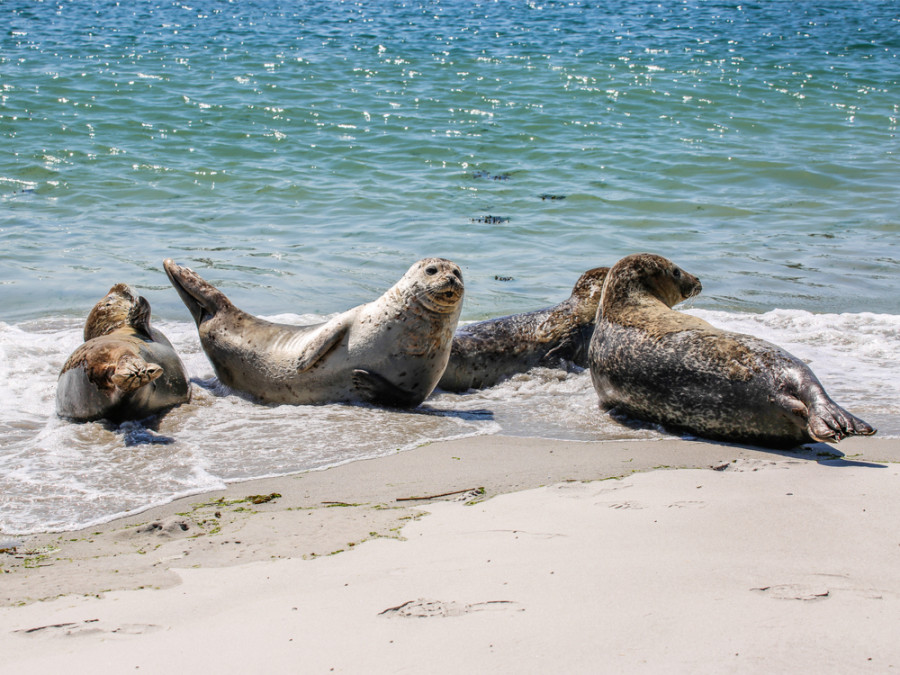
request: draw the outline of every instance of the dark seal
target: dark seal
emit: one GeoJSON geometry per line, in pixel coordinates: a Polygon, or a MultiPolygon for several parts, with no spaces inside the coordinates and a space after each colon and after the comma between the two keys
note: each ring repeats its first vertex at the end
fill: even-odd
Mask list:
{"type": "Polygon", "coordinates": [[[531,312],[497,318],[460,327],[454,336],[448,365],[437,387],[447,391],[456,392],[493,386],[503,379],[538,366],[568,368],[570,363],[583,368],[587,366],[587,354],[603,283],[609,268],[601,267],[587,271],[578,279],[569,298],[556,306],[531,312]]]}
{"type": "Polygon", "coordinates": [[[604,288],[598,320],[589,355],[592,380],[602,407],[642,420],[713,439],[787,449],[810,441],[835,442],[848,435],[874,435],[875,429],[833,402],[811,370],[800,360],[775,345],[749,335],[719,330],[701,319],[670,309],[674,305],[701,292],[700,281],[663,257],[639,253],[622,259],[611,269],[604,288]]]}
{"type": "Polygon", "coordinates": [[[84,343],[75,350],[63,367],[57,383],[56,408],[59,416],[76,421],[86,421],[104,418],[114,422],[143,419],[190,400],[190,387],[183,364],[165,335],[150,325],[150,306],[146,299],[138,295],[126,284],[116,284],[91,311],[84,329],[84,343]]]}

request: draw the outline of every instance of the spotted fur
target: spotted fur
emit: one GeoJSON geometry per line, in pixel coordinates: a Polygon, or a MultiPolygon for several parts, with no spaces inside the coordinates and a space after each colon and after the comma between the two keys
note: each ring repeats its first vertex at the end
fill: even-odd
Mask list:
{"type": "Polygon", "coordinates": [[[603,283],[609,268],[601,267],[586,271],[576,283],[570,297],[562,303],[546,309],[488,320],[460,327],[455,333],[448,365],[438,385],[442,389],[456,392],[493,386],[505,378],[538,366],[557,368],[567,368],[573,365],[586,368],[588,347],[594,328],[594,323],[603,283]]]}
{"type": "Polygon", "coordinates": [[[432,392],[448,361],[452,337],[461,311],[464,288],[460,268],[452,262],[432,257],[414,264],[404,276],[378,299],[342,313],[323,323],[306,326],[285,325],[262,320],[235,307],[224,294],[191,270],[166,259],[164,264],[167,274],[197,323],[200,340],[220,382],[263,403],[305,404],[362,401],[400,407],[416,407],[432,392]]]}
{"type": "Polygon", "coordinates": [[[876,430],[832,401],[812,371],[800,360],[775,345],[749,335],[719,330],[701,319],[674,310],[670,307],[701,292],[700,281],[665,258],[648,253],[625,257],[612,267],[605,283],[595,331],[589,353],[592,380],[602,407],[645,421],[715,439],[774,447],[791,447],[810,441],[836,442],[848,435],[872,435],[876,430]]]}
{"type": "Polygon", "coordinates": [[[59,416],[76,421],[86,421],[104,418],[115,422],[140,419],[163,412],[176,405],[190,400],[190,389],[184,367],[167,338],[150,325],[150,306],[146,299],[137,295],[127,284],[116,284],[90,312],[84,328],[84,343],[75,350],[63,366],[57,384],[56,406],[59,416]]]}

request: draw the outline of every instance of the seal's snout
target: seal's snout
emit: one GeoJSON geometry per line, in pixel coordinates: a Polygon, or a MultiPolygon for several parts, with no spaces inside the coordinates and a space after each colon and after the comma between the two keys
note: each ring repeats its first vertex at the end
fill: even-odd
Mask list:
{"type": "Polygon", "coordinates": [[[460,275],[458,274],[458,270],[453,270],[444,275],[444,284],[452,290],[452,292],[461,293],[464,286],[460,275]]]}
{"type": "Polygon", "coordinates": [[[443,282],[433,295],[437,299],[441,300],[448,305],[456,304],[462,297],[464,290],[463,285],[461,280],[451,273],[449,273],[444,276],[443,282]]]}
{"type": "Polygon", "coordinates": [[[703,289],[703,285],[697,277],[690,277],[693,281],[685,294],[685,298],[692,298],[699,295],[703,289]]]}
{"type": "Polygon", "coordinates": [[[464,284],[460,268],[454,263],[448,260],[440,258],[429,258],[419,261],[409,272],[412,282],[417,288],[415,294],[422,303],[431,310],[442,314],[446,314],[454,311],[459,307],[464,293],[464,284]]]}
{"type": "Polygon", "coordinates": [[[702,290],[702,285],[699,279],[695,276],[685,271],[679,267],[673,264],[670,272],[671,276],[675,283],[677,291],[681,296],[683,300],[687,300],[700,294],[702,290]]]}

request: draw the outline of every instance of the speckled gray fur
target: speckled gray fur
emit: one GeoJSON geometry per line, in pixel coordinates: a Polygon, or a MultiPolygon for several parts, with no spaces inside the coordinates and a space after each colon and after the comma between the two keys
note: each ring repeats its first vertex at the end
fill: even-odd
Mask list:
{"type": "Polygon", "coordinates": [[[641,420],[715,439],[772,447],[791,447],[810,441],[837,441],[848,435],[871,435],[875,430],[833,402],[811,370],[800,360],[779,347],[752,336],[719,330],[701,319],[672,310],[671,306],[700,292],[700,282],[664,258],[649,254],[639,254],[622,259],[612,268],[605,285],[589,355],[592,380],[602,406],[641,420]]]}
{"type": "Polygon", "coordinates": [[[537,366],[568,368],[573,364],[582,368],[587,366],[587,351],[594,328],[594,323],[602,286],[608,267],[591,269],[580,277],[568,299],[550,308],[478,322],[461,327],[455,333],[448,365],[438,385],[441,389],[456,392],[493,386],[505,378],[537,366]]]}
{"type": "Polygon", "coordinates": [[[463,296],[463,284],[459,267],[446,259],[430,258],[415,263],[400,280],[377,300],[348,310],[323,323],[309,326],[284,325],[259,319],[235,307],[222,293],[190,270],[167,260],[164,264],[168,276],[197,322],[201,343],[221,382],[264,403],[306,404],[348,401],[361,401],[401,407],[414,407],[423,401],[435,387],[449,357],[452,336],[458,322],[463,296]]]}

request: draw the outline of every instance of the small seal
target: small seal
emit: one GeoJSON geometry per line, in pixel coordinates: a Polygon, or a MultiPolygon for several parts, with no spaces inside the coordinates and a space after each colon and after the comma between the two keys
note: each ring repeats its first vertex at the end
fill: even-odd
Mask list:
{"type": "Polygon", "coordinates": [[[84,343],[78,347],[64,365],[57,382],[56,407],[59,416],[75,421],[88,421],[104,418],[114,422],[143,419],[190,400],[190,388],[183,364],[167,338],[158,330],[150,326],[150,304],[126,284],[116,284],[90,312],[84,330],[84,343]]]}
{"type": "Polygon", "coordinates": [[[569,298],[556,306],[531,312],[503,317],[466,325],[457,329],[453,339],[449,363],[438,385],[443,390],[454,392],[493,386],[506,377],[526,371],[536,366],[568,368],[570,363],[582,368],[587,367],[587,353],[592,334],[603,283],[609,268],[599,267],[587,271],[578,279],[569,298]]]}
{"type": "Polygon", "coordinates": [[[352,308],[323,323],[306,326],[279,324],[259,319],[235,307],[224,294],[191,270],[166,259],[165,271],[196,322],[203,348],[221,382],[264,403],[311,404],[333,402],[368,402],[397,407],[416,407],[433,391],[449,359],[451,341],[460,313],[464,290],[460,267],[446,259],[428,258],[415,263],[397,283],[375,301],[352,308]]]}
{"type": "Polygon", "coordinates": [[[590,345],[590,372],[601,406],[635,418],[713,439],[786,449],[810,441],[835,442],[849,435],[874,435],[874,429],[833,402],[813,373],[804,363],[781,348],[753,336],[719,330],[703,320],[671,309],[674,305],[701,292],[700,281],[661,256],[638,253],[622,259],[612,267],[605,284],[596,329],[590,345]]]}

